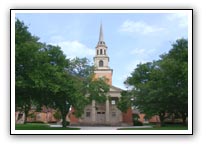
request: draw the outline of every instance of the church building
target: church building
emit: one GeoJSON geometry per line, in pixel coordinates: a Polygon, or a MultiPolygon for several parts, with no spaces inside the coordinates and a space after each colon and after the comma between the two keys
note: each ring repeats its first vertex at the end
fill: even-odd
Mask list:
{"type": "Polygon", "coordinates": [[[117,107],[117,102],[120,98],[122,89],[119,88],[112,85],[112,79],[113,69],[110,68],[109,63],[110,60],[107,51],[108,48],[104,40],[103,30],[102,25],[102,23],[100,27],[99,40],[96,46],[96,51],[94,59],[95,70],[94,71],[95,76],[96,80],[98,78],[105,77],[107,81],[107,84],[110,85],[110,89],[108,93],[108,96],[112,97],[111,98],[107,99],[105,103],[104,104],[100,104],[96,103],[93,99],[92,103],[85,107],[84,112],[81,118],[76,118],[71,114],[70,120],[71,124],[90,125],[132,125],[132,110],[130,109],[125,113],[121,112],[117,107]]]}

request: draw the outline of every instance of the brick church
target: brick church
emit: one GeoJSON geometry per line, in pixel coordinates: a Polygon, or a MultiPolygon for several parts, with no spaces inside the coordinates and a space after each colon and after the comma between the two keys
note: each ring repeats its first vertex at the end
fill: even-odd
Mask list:
{"type": "Polygon", "coordinates": [[[107,53],[107,48],[108,48],[104,40],[102,23],[100,27],[99,40],[96,47],[96,51],[94,59],[95,70],[94,72],[96,80],[98,78],[105,77],[107,80],[107,82],[110,86],[110,90],[108,94],[111,98],[107,99],[105,103],[104,104],[100,104],[96,103],[93,99],[92,104],[91,104],[85,107],[84,113],[80,119],[76,118],[72,115],[70,115],[70,120],[71,124],[98,125],[132,125],[132,111],[130,108],[126,113],[122,113],[117,107],[117,102],[120,98],[122,89],[119,88],[112,85],[112,77],[113,71],[114,70],[109,67],[109,57],[107,53]]]}

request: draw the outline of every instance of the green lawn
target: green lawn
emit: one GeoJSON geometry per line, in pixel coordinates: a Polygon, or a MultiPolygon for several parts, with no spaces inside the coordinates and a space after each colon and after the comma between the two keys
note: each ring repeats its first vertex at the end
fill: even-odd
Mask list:
{"type": "Polygon", "coordinates": [[[117,130],[186,130],[189,128],[186,126],[173,126],[169,125],[171,126],[158,127],[148,128],[120,128],[117,130]]]}
{"type": "Polygon", "coordinates": [[[80,130],[80,128],[69,128],[55,127],[51,127],[47,124],[41,123],[27,123],[25,124],[16,124],[15,127],[16,130],[80,130]]]}

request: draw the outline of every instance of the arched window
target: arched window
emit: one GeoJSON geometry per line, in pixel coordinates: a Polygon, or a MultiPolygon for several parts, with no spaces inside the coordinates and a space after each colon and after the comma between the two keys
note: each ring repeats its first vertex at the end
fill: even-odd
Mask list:
{"type": "Polygon", "coordinates": [[[102,55],[102,49],[100,49],[100,55],[102,55]]]}
{"type": "Polygon", "coordinates": [[[103,61],[101,59],[99,62],[99,67],[103,67],[103,61]]]}

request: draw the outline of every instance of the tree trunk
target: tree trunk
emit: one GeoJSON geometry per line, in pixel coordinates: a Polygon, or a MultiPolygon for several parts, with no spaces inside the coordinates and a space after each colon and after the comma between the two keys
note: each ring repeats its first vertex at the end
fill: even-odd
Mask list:
{"type": "Polygon", "coordinates": [[[67,124],[66,119],[66,114],[65,113],[63,114],[62,112],[62,127],[66,128],[67,124]]]}
{"type": "Polygon", "coordinates": [[[24,111],[25,115],[24,120],[24,125],[27,121],[27,120],[29,109],[28,110],[27,106],[25,106],[24,111]]]}
{"type": "Polygon", "coordinates": [[[183,121],[182,123],[185,127],[187,124],[186,120],[187,116],[186,113],[182,113],[182,121],[183,121]]]}
{"type": "Polygon", "coordinates": [[[165,126],[164,120],[165,118],[165,113],[159,113],[160,120],[160,124],[161,126],[165,126]]]}

